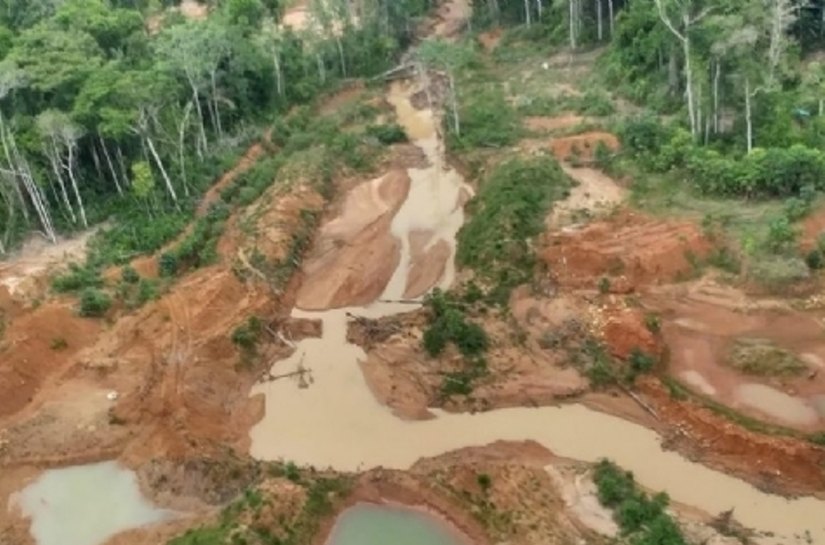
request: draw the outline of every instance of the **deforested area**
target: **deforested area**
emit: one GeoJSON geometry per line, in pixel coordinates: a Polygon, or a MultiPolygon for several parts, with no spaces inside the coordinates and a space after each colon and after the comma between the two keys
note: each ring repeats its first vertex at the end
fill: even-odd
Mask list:
{"type": "Polygon", "coordinates": [[[825,3],[815,0],[0,0],[0,545],[535,545],[581,543],[641,545],[825,544],[825,283],[825,139],[825,3]]]}

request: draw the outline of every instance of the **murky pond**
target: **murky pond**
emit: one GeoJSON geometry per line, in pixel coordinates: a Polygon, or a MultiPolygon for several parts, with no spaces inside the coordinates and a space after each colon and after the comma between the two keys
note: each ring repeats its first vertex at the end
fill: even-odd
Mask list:
{"type": "Polygon", "coordinates": [[[112,461],[94,464],[45,471],[40,477],[12,499],[22,511],[24,516],[31,518],[31,533],[38,545],[98,545],[119,532],[161,521],[174,515],[170,512],[155,508],[141,495],[135,474],[112,461]]]}
{"type": "Polygon", "coordinates": [[[740,385],[736,389],[736,397],[739,402],[762,412],[790,425],[809,425],[816,424],[820,418],[816,409],[810,405],[804,400],[787,394],[777,389],[766,385],[753,383],[740,385]]]}
{"type": "Polygon", "coordinates": [[[462,545],[468,542],[456,531],[452,529],[445,523],[417,510],[391,506],[368,504],[359,504],[341,513],[325,545],[386,545],[390,542],[394,545],[462,545]]]}
{"type": "MultiPolygon", "coordinates": [[[[687,460],[675,452],[663,449],[658,435],[645,427],[574,404],[556,407],[503,409],[477,414],[452,414],[433,409],[434,418],[426,421],[402,421],[372,396],[358,363],[366,357],[361,348],[346,341],[348,315],[374,318],[413,310],[414,306],[375,303],[366,307],[313,312],[293,311],[293,316],[320,319],[323,323],[323,338],[302,340],[291,359],[277,363],[276,373],[289,372],[302,365],[311,370],[314,383],[302,389],[296,381],[282,380],[256,385],[251,394],[264,394],[266,405],[265,417],[251,430],[251,454],[258,459],[284,460],[347,471],[381,467],[407,469],[419,459],[470,446],[481,446],[500,440],[535,440],[562,457],[591,462],[607,457],[635,473],[639,482],[650,489],[667,491],[674,500],[714,514],[734,508],[737,520],[748,527],[775,535],[758,541],[773,544],[806,543],[806,530],[814,543],[825,545],[825,502],[811,498],[787,499],[760,491],[744,481],[687,460]]],[[[408,199],[393,224],[393,233],[403,240],[413,228],[429,230],[447,241],[454,252],[455,234],[462,218],[456,199],[464,184],[459,175],[443,168],[442,147],[429,110],[414,111],[411,104],[412,91],[395,85],[389,98],[411,140],[422,149],[431,167],[410,173],[413,182],[408,199]]],[[[403,293],[409,270],[409,246],[406,242],[401,262],[383,297],[391,298],[403,293]]],[[[448,285],[452,280],[452,264],[436,285],[448,285]]],[[[333,541],[337,545],[357,542],[333,541]]]]}

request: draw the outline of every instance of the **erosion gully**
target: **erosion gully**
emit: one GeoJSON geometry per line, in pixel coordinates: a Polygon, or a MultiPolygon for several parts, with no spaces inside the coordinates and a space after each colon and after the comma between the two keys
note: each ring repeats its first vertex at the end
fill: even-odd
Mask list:
{"type": "MultiPolygon", "coordinates": [[[[757,542],[768,544],[813,543],[825,544],[825,502],[809,497],[790,499],[760,491],[746,482],[687,460],[675,452],[663,450],[658,434],[644,427],[573,403],[555,407],[502,409],[476,414],[452,414],[432,409],[435,418],[422,421],[401,420],[372,396],[358,365],[366,356],[360,347],[346,341],[348,314],[372,319],[410,311],[411,305],[381,302],[402,296],[410,267],[410,234],[417,229],[430,231],[449,244],[454,256],[455,236],[463,221],[461,193],[468,190],[461,176],[447,165],[435,113],[430,109],[417,110],[411,98],[422,89],[412,82],[392,84],[387,96],[410,139],[427,157],[428,167],[408,170],[412,183],[408,197],[392,223],[392,233],[401,240],[401,261],[381,297],[368,306],[312,312],[294,309],[294,317],[322,320],[323,337],[300,341],[292,357],[276,364],[279,374],[302,365],[312,370],[313,384],[303,388],[293,381],[275,381],[256,385],[251,394],[265,396],[266,415],[251,431],[251,454],[260,460],[287,460],[345,471],[363,470],[379,466],[404,469],[421,459],[464,447],[485,445],[500,440],[534,440],[560,456],[591,462],[607,457],[634,473],[641,485],[653,490],[665,490],[675,501],[714,514],[733,508],[738,521],[760,533],[757,542]]],[[[453,257],[438,284],[447,288],[454,279],[453,257]]]]}

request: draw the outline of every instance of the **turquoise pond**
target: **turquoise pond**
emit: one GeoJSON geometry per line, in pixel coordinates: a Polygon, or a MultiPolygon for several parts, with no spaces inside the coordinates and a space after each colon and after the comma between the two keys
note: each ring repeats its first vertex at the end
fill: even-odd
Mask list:
{"type": "Polygon", "coordinates": [[[346,510],[339,516],[327,541],[327,545],[466,545],[467,541],[462,540],[458,532],[450,530],[446,523],[416,510],[382,505],[360,504],[346,510]]]}

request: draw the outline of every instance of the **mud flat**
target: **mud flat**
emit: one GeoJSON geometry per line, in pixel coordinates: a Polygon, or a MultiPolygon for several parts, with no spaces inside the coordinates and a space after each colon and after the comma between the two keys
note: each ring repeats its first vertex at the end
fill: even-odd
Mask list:
{"type": "MultiPolygon", "coordinates": [[[[559,456],[589,462],[608,457],[634,473],[643,487],[667,491],[675,501],[714,514],[734,508],[738,521],[762,533],[760,544],[825,543],[825,502],[811,498],[788,499],[765,493],[740,480],[688,460],[662,448],[658,434],[646,428],[577,404],[539,408],[510,408],[475,414],[452,414],[433,409],[434,419],[422,421],[402,421],[373,397],[358,365],[366,356],[360,347],[347,342],[348,315],[375,318],[410,311],[414,306],[379,303],[359,308],[337,309],[313,313],[296,310],[292,316],[319,319],[323,322],[323,337],[301,341],[292,357],[275,365],[274,374],[292,371],[301,366],[311,374],[311,383],[283,380],[256,385],[251,393],[265,395],[266,409],[263,419],[251,430],[251,455],[262,460],[287,460],[350,472],[377,467],[408,469],[419,459],[467,447],[484,445],[497,441],[536,441],[559,456]]],[[[464,182],[455,174],[445,174],[439,165],[443,156],[431,112],[412,109],[409,89],[395,86],[389,96],[410,139],[423,149],[436,171],[410,172],[411,185],[408,197],[393,221],[393,232],[402,242],[402,258],[382,298],[391,298],[403,292],[409,277],[410,264],[409,235],[413,230],[429,230],[450,244],[447,272],[436,284],[448,287],[452,280],[455,234],[461,224],[460,206],[456,206],[464,182]]]]}

